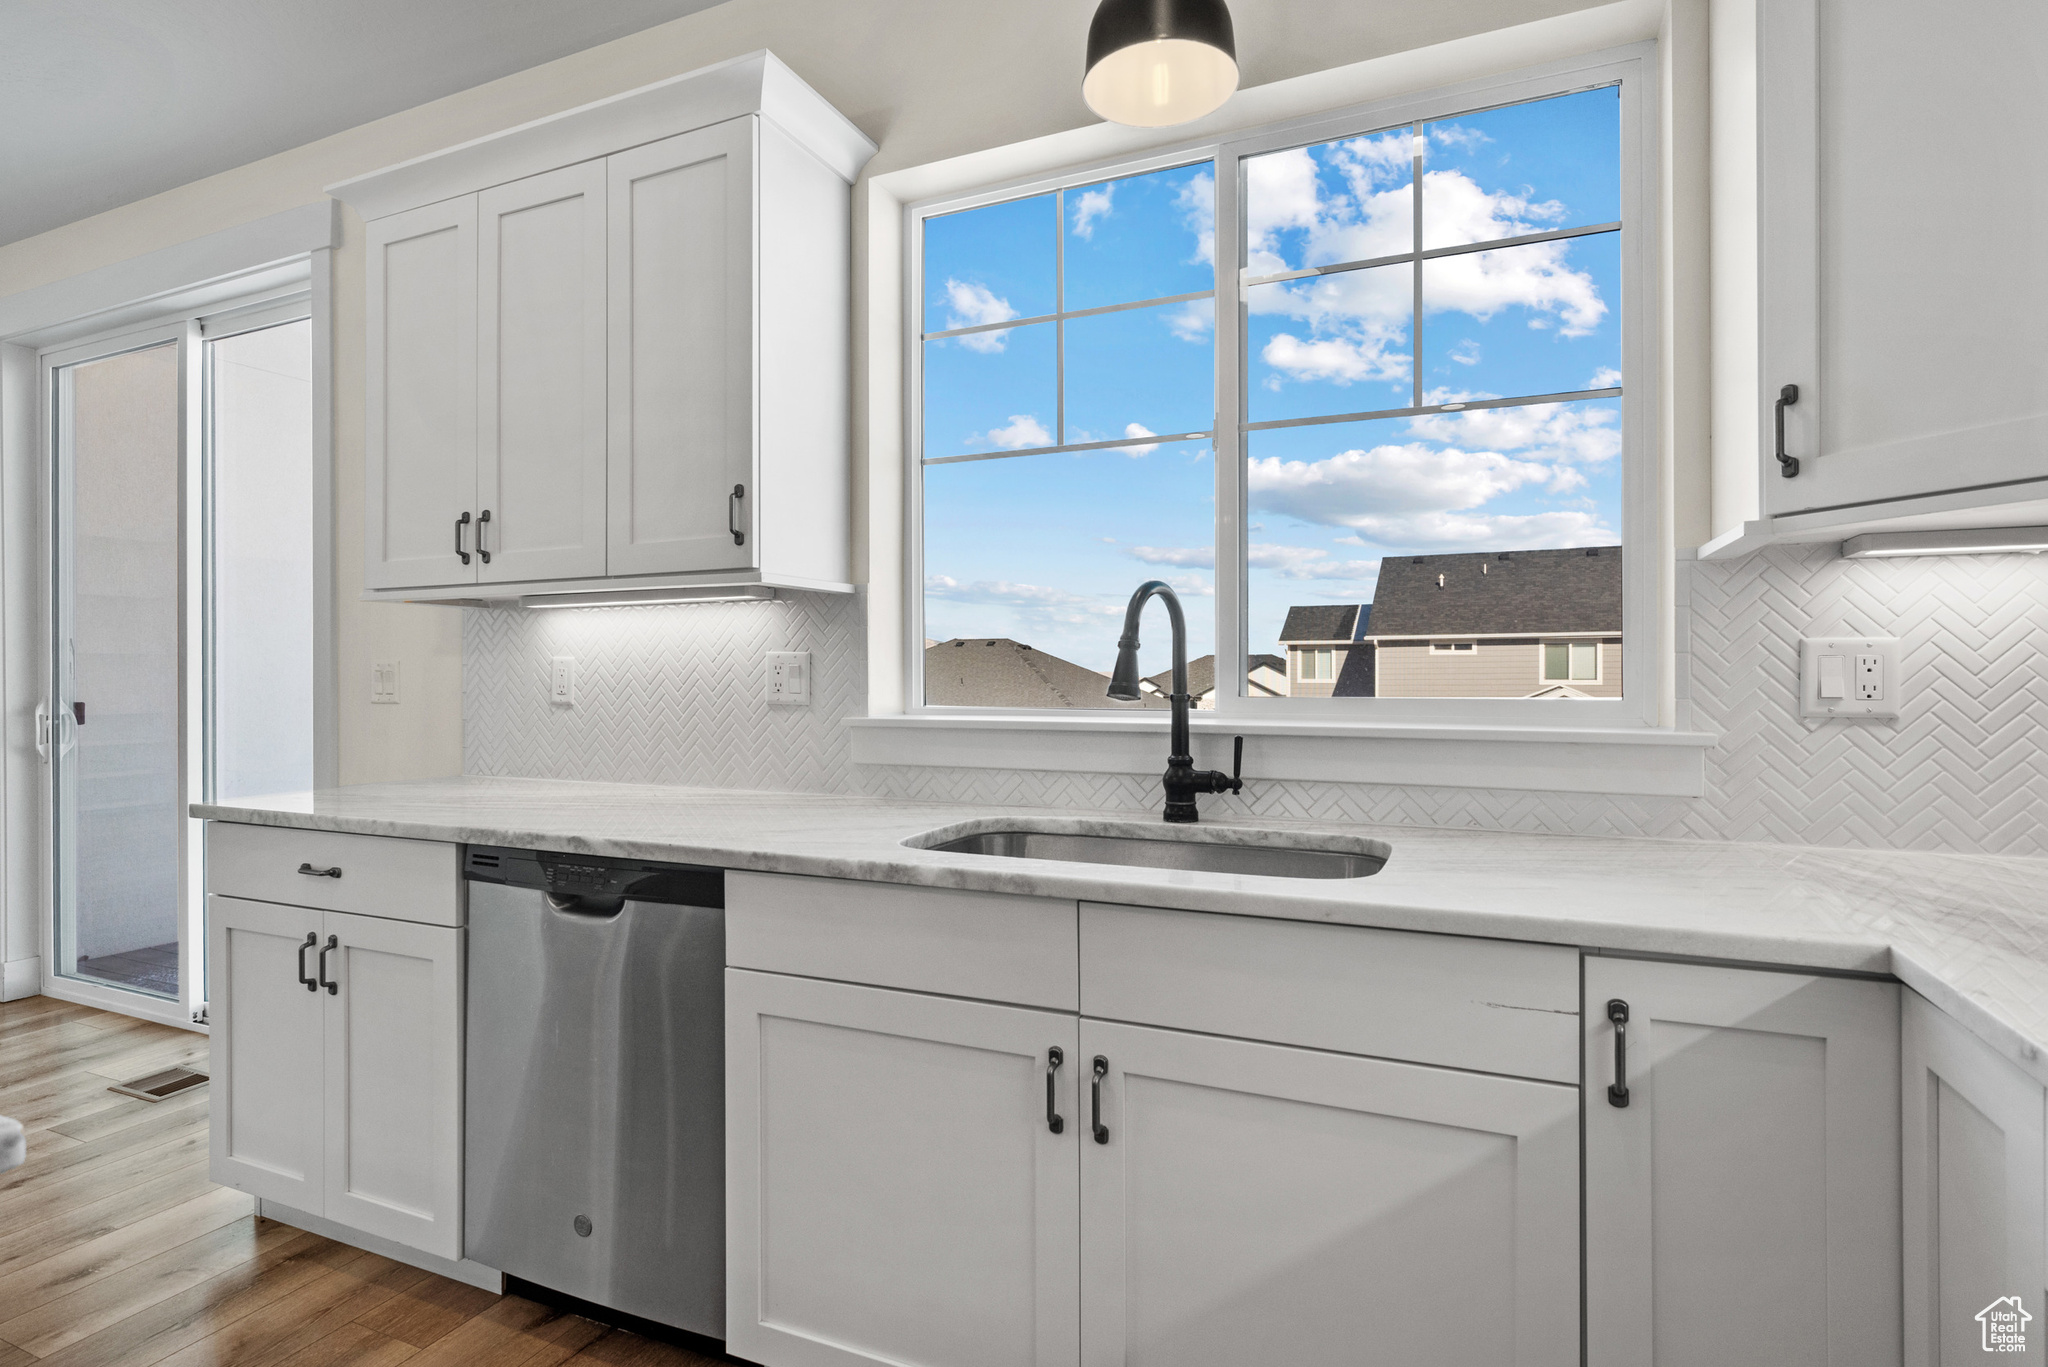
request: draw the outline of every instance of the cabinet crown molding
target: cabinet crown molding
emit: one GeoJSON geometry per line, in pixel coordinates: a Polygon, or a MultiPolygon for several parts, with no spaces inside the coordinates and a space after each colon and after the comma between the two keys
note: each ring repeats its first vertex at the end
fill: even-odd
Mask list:
{"type": "Polygon", "coordinates": [[[769,50],[762,49],[325,187],[369,221],[749,114],[763,115],[850,184],[878,147],[769,50]]]}

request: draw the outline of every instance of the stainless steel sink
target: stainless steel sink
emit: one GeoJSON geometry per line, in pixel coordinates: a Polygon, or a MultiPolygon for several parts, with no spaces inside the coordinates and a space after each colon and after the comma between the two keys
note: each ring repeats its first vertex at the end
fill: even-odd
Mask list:
{"type": "Polygon", "coordinates": [[[1380,871],[1388,854],[1378,842],[1357,840],[1358,850],[1350,851],[1192,839],[1069,833],[1021,829],[979,832],[923,846],[934,850],[1027,859],[1066,861],[1203,872],[1295,878],[1342,879],[1365,877],[1380,871]]]}

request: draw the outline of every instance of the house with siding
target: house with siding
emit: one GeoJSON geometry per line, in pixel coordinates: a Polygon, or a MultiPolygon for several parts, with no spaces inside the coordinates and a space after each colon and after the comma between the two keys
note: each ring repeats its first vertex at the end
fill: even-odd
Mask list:
{"type": "Polygon", "coordinates": [[[1374,649],[1377,697],[1480,697],[1615,698],[1622,694],[1622,563],[1620,546],[1589,547],[1385,558],[1382,562],[1368,629],[1358,635],[1374,649]]]}
{"type": "MultiPolygon", "coordinates": [[[[1255,698],[1287,696],[1287,663],[1275,654],[1263,653],[1247,656],[1247,695],[1255,698]]],[[[1216,657],[1211,654],[1187,662],[1189,695],[1196,710],[1213,710],[1216,704],[1216,657]]],[[[1171,672],[1170,668],[1141,681],[1148,694],[1171,695],[1171,672]]]]}
{"type": "Polygon", "coordinates": [[[1286,658],[1285,674],[1288,697],[1374,697],[1374,647],[1364,639],[1375,608],[1372,604],[1325,604],[1290,607],[1278,639],[1286,658]]]}
{"type": "Polygon", "coordinates": [[[958,638],[929,644],[925,651],[925,687],[927,704],[991,708],[1098,709],[1137,710],[1167,708],[1166,697],[1153,691],[1136,702],[1118,702],[1107,697],[1109,676],[1007,638],[958,638]]]}

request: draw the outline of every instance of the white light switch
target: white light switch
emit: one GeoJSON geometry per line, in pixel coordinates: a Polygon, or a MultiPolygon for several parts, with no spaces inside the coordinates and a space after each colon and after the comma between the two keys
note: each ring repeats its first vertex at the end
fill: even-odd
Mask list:
{"type": "Polygon", "coordinates": [[[1826,718],[1898,717],[1901,687],[1897,638],[1805,638],[1801,639],[1800,710],[1802,716],[1826,718]]]}
{"type": "Polygon", "coordinates": [[[371,704],[397,704],[399,700],[400,661],[383,661],[373,663],[371,698],[371,704]]]}
{"type": "Polygon", "coordinates": [[[551,703],[561,706],[575,706],[575,658],[566,656],[551,657],[551,686],[550,697],[551,703]]]}
{"type": "Polygon", "coordinates": [[[1847,697],[1846,673],[1843,656],[1836,654],[1825,654],[1819,657],[1820,677],[1817,695],[1822,699],[1839,700],[1847,697]]]}
{"type": "Polygon", "coordinates": [[[809,652],[766,652],[767,669],[766,696],[771,703],[807,706],[810,700],[811,656],[809,652]]]}

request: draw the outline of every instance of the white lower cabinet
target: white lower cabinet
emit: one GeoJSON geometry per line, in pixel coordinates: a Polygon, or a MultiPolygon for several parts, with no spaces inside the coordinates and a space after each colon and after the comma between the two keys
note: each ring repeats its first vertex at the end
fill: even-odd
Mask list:
{"type": "Polygon", "coordinates": [[[1890,983],[1588,956],[1584,991],[1587,1364],[1591,1367],[1725,1367],[1739,1362],[1779,1367],[1879,1367],[1900,1362],[1898,988],[1890,983]]]}
{"type": "Polygon", "coordinates": [[[776,1367],[874,1363],[974,1367],[1059,1367],[1075,1363],[1079,1339],[1078,1144],[1087,1132],[1075,1115],[1076,1019],[1066,1014],[731,969],[727,971],[728,1351],[776,1367]],[[1063,1057],[1048,1089],[1048,1050],[1063,1057]]]}
{"type": "Polygon", "coordinates": [[[1247,1363],[1558,1367],[1579,1362],[1578,1094],[1576,1087],[1082,1019],[1078,1078],[1090,1092],[1101,1069],[1099,1112],[1091,1094],[1081,1117],[1083,1362],[1089,1367],[1240,1367],[1247,1363]]]}
{"type": "Polygon", "coordinates": [[[1942,1367],[1987,1361],[1986,1352],[2009,1355],[2039,1352],[2048,1335],[2043,1286],[2048,1277],[2044,1203],[2044,1087],[1920,996],[1906,992],[1902,1024],[1903,1181],[1905,1257],[1905,1361],[1908,1367],[1942,1367]],[[2026,1346],[2016,1350],[1998,1336],[2016,1330],[2026,1346]]]}
{"type": "Polygon", "coordinates": [[[445,1258],[460,1258],[462,934],[457,928],[216,896],[207,899],[210,1008],[216,1042],[211,1107],[211,1175],[216,1182],[445,1258]]]}

